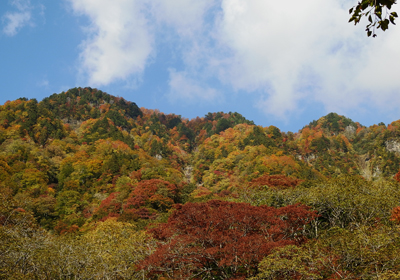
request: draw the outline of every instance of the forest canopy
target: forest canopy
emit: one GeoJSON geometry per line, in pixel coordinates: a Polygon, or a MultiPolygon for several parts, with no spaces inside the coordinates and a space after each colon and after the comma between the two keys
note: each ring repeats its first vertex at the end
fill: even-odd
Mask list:
{"type": "Polygon", "coordinates": [[[332,112],[310,123],[297,132],[285,132],[272,125],[263,128],[236,112],[213,112],[190,120],[174,114],[165,114],[156,109],[139,108],[137,104],[93,88],[74,88],[41,100],[21,98],[0,105],[0,278],[15,279],[398,279],[400,263],[400,171],[400,119],[388,124],[381,123],[367,127],[344,116],[332,112]]]}

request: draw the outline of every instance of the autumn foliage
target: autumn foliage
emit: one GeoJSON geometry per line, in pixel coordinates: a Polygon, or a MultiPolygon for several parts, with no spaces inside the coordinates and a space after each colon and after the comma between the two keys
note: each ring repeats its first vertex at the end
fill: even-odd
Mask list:
{"type": "Polygon", "coordinates": [[[331,113],[312,122],[297,132],[284,132],[273,126],[266,127],[258,126],[237,113],[212,113],[190,120],[177,115],[139,107],[134,103],[92,88],[74,88],[39,101],[22,98],[0,105],[0,279],[148,279],[152,278],[167,279],[257,279],[400,279],[400,187],[400,120],[366,127],[343,116],[331,113]]]}
{"type": "Polygon", "coordinates": [[[257,271],[257,266],[264,256],[268,255],[273,248],[289,245],[299,245],[305,242],[303,227],[316,217],[316,213],[309,210],[309,207],[297,204],[277,209],[265,206],[257,207],[244,203],[238,203],[216,200],[212,200],[204,203],[190,203],[176,206],[176,211],[171,215],[166,224],[161,224],[148,231],[160,242],[156,251],[142,262],[141,266],[147,270],[149,279],[161,275],[175,279],[185,279],[190,277],[194,279],[240,279],[254,275],[257,271]]]}
{"type": "Polygon", "coordinates": [[[400,171],[396,173],[393,178],[397,181],[400,182],[400,171]]]}
{"type": "Polygon", "coordinates": [[[258,187],[267,186],[272,188],[283,189],[292,187],[296,187],[299,184],[304,181],[299,179],[293,178],[288,177],[283,175],[264,175],[260,177],[255,179],[254,179],[250,182],[250,186],[254,187],[258,187]]]}
{"type": "Polygon", "coordinates": [[[123,217],[128,220],[141,218],[144,219],[150,219],[155,217],[158,212],[164,212],[170,209],[174,203],[174,200],[177,194],[177,188],[175,185],[163,180],[154,179],[139,182],[129,196],[124,207],[123,217]]]}
{"type": "Polygon", "coordinates": [[[122,221],[134,221],[138,219],[152,219],[156,218],[158,213],[167,212],[175,202],[177,196],[178,190],[177,186],[164,180],[155,179],[141,181],[135,185],[129,185],[132,189],[127,199],[123,200],[121,198],[121,194],[118,192],[111,193],[108,197],[101,202],[100,205],[94,214],[94,218],[104,221],[110,218],[116,218],[122,221]]]}
{"type": "Polygon", "coordinates": [[[396,206],[398,207],[393,208],[391,216],[391,221],[393,221],[397,223],[398,224],[400,224],[400,206],[396,206]]]}

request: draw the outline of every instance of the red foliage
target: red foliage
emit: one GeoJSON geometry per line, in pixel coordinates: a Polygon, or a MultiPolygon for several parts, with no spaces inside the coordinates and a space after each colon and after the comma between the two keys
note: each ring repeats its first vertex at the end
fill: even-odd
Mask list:
{"type": "Polygon", "coordinates": [[[94,216],[99,219],[103,221],[111,217],[118,217],[121,209],[122,207],[122,203],[116,199],[118,194],[120,193],[116,192],[115,193],[111,193],[108,197],[101,202],[99,208],[95,211],[94,216]]]}
{"type": "Polygon", "coordinates": [[[196,279],[239,279],[239,277],[248,277],[256,274],[258,263],[274,248],[291,244],[301,244],[306,240],[302,233],[304,226],[317,216],[315,212],[309,211],[309,207],[301,205],[293,205],[277,209],[272,207],[262,206],[258,207],[243,203],[238,203],[216,200],[212,200],[204,203],[188,203],[184,205],[176,205],[176,210],[169,218],[168,222],[150,230],[154,237],[160,241],[157,250],[140,264],[141,267],[147,269],[149,278],[163,275],[175,279],[191,278],[196,279]]]}
{"type": "Polygon", "coordinates": [[[123,219],[127,220],[140,218],[145,219],[150,219],[155,218],[157,211],[162,212],[168,211],[174,203],[174,199],[178,190],[177,186],[166,181],[158,179],[153,179],[149,180],[144,180],[139,182],[129,196],[123,208],[123,219]]]}
{"type": "Polygon", "coordinates": [[[400,182],[400,169],[399,172],[395,174],[393,178],[397,181],[400,182]]]}
{"type": "Polygon", "coordinates": [[[117,181],[120,177],[120,175],[117,175],[113,177],[112,179],[112,183],[115,187],[117,181]]]}
{"type": "Polygon", "coordinates": [[[71,233],[73,233],[79,231],[79,226],[75,225],[68,226],[68,225],[61,221],[60,220],[56,226],[55,226],[54,230],[60,235],[71,233]]]}
{"type": "Polygon", "coordinates": [[[283,189],[291,187],[295,187],[299,184],[305,180],[287,177],[283,175],[264,175],[260,177],[255,179],[254,179],[250,182],[250,186],[255,187],[267,186],[269,187],[283,189]]]}
{"type": "Polygon", "coordinates": [[[222,190],[219,194],[218,192],[218,196],[221,197],[226,197],[231,195],[232,194],[230,190],[222,190]]]}
{"type": "Polygon", "coordinates": [[[87,219],[91,217],[92,217],[93,213],[93,212],[91,208],[92,207],[86,207],[82,212],[83,216],[87,219]]]}
{"type": "Polygon", "coordinates": [[[391,220],[392,221],[397,222],[395,223],[400,224],[400,206],[398,206],[392,209],[391,220]]]}
{"type": "Polygon", "coordinates": [[[129,176],[131,177],[129,178],[136,179],[137,181],[141,181],[142,174],[140,170],[136,171],[132,171],[129,176]]]}

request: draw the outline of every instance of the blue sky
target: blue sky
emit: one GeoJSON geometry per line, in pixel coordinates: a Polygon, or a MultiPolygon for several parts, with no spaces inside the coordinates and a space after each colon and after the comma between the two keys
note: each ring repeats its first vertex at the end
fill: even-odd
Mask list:
{"type": "Polygon", "coordinates": [[[310,122],[330,112],[336,112],[368,126],[382,122],[389,123],[400,118],[400,29],[393,25],[384,33],[379,31],[377,39],[367,38],[364,25],[356,26],[348,23],[348,10],[358,1],[346,0],[286,0],[283,6],[280,1],[250,0],[20,0],[0,0],[0,104],[21,97],[41,99],[55,93],[59,93],[70,88],[90,86],[137,103],[141,107],[177,114],[189,119],[215,111],[237,112],[261,126],[275,125],[282,130],[295,132],[310,122]]]}

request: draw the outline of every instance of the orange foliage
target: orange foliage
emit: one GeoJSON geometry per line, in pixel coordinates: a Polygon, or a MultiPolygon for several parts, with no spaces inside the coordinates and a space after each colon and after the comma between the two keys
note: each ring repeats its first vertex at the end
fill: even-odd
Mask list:
{"type": "Polygon", "coordinates": [[[395,174],[393,178],[397,181],[400,182],[400,171],[399,169],[398,173],[395,174]]]}
{"type": "Polygon", "coordinates": [[[285,155],[279,156],[278,156],[274,154],[273,155],[265,157],[262,158],[262,163],[268,168],[275,171],[281,171],[281,173],[287,173],[291,171],[293,171],[297,169],[297,164],[293,158],[293,157],[285,155]]]}
{"type": "Polygon", "coordinates": [[[200,198],[210,196],[212,193],[213,192],[206,188],[205,187],[199,186],[196,190],[192,192],[193,199],[194,198],[200,198]]]}
{"type": "Polygon", "coordinates": [[[101,202],[99,207],[95,212],[94,214],[96,218],[100,218],[101,221],[104,221],[112,217],[119,217],[119,213],[122,207],[122,203],[119,201],[117,199],[118,192],[114,192],[116,193],[111,193],[108,197],[101,202]]]}
{"type": "Polygon", "coordinates": [[[343,135],[340,135],[341,139],[345,142],[346,146],[349,147],[351,146],[349,141],[347,137],[343,135]]]}
{"type": "Polygon", "coordinates": [[[396,222],[398,225],[400,222],[400,206],[398,206],[392,209],[391,220],[392,221],[396,222]]]}
{"type": "Polygon", "coordinates": [[[61,221],[60,220],[56,226],[55,226],[54,230],[60,235],[71,233],[73,233],[79,231],[79,226],[75,225],[68,226],[68,225],[61,221]]]}
{"type": "Polygon", "coordinates": [[[150,180],[145,180],[138,183],[134,188],[126,202],[126,203],[123,207],[123,214],[122,219],[136,219],[138,218],[147,219],[156,217],[155,212],[159,211],[164,212],[168,211],[174,203],[174,199],[178,192],[177,186],[166,181],[158,179],[152,179],[150,180]]]}
{"type": "Polygon", "coordinates": [[[103,113],[104,113],[108,111],[109,111],[111,105],[109,104],[101,104],[99,107],[100,111],[103,113]]]}

